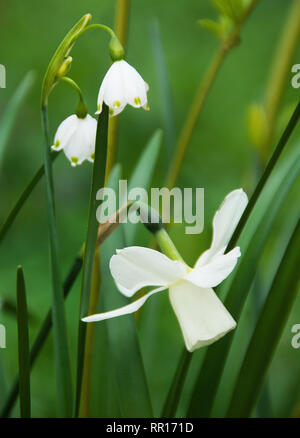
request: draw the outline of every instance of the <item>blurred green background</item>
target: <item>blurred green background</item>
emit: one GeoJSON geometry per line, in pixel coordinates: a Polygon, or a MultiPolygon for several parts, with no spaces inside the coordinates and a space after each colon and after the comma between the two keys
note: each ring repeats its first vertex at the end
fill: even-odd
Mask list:
{"type": "MultiPolygon", "coordinates": [[[[272,60],[284,21],[291,4],[291,0],[262,0],[243,28],[241,44],[229,54],[205,104],[191,142],[177,185],[178,187],[205,187],[205,231],[199,236],[185,236],[183,226],[173,227],[171,234],[186,260],[192,264],[209,243],[211,218],[224,196],[231,190],[242,186],[250,195],[256,178],[255,169],[256,152],[247,137],[246,114],[250,103],[263,97],[272,65],[272,60]]],[[[20,111],[6,151],[0,174],[1,192],[0,218],[4,219],[25,185],[42,162],[43,142],[40,118],[40,95],[42,79],[50,58],[66,32],[84,13],[91,12],[94,21],[113,26],[116,2],[111,0],[63,1],[11,0],[0,4],[0,63],[6,65],[7,87],[0,90],[0,118],[17,86],[28,71],[36,73],[34,85],[20,111]]],[[[171,107],[176,137],[179,132],[198,85],[217,47],[216,39],[197,25],[197,19],[217,16],[209,0],[156,0],[148,1],[132,0],[127,59],[150,85],[149,100],[151,112],[127,108],[120,117],[120,127],[118,160],[122,163],[125,177],[129,176],[147,141],[157,127],[164,128],[163,97],[155,63],[153,44],[153,29],[158,23],[166,64],[172,99],[171,107]]],[[[18,264],[23,264],[28,292],[28,301],[31,317],[30,334],[32,339],[51,302],[47,225],[44,180],[34,191],[0,248],[0,298],[6,303],[15,303],[15,271],[18,264]]],[[[160,409],[171,380],[182,344],[181,335],[166,296],[160,295],[154,305],[150,305],[140,323],[140,341],[156,415],[160,409]],[[150,308],[157,324],[151,345],[145,342],[149,328],[150,308]]],[[[91,168],[89,162],[73,169],[62,154],[54,165],[54,171],[62,274],[66,273],[85,236],[91,168]]],[[[291,347],[291,326],[300,322],[300,301],[299,296],[269,372],[267,396],[260,401],[257,415],[288,416],[300,401],[300,386],[299,375],[300,351],[291,347]]],[[[94,31],[83,36],[72,51],[73,63],[70,75],[82,88],[91,114],[95,112],[98,89],[110,62],[106,34],[94,31]]],[[[32,371],[33,416],[56,416],[55,374],[51,336],[32,371]]],[[[8,388],[17,370],[17,331],[15,314],[5,304],[0,312],[0,322],[7,327],[7,348],[0,351],[5,363],[5,381],[8,388]]],[[[63,119],[74,112],[77,98],[73,90],[61,83],[51,95],[49,109],[51,136],[63,119]]],[[[278,219],[261,265],[262,282],[268,283],[274,272],[274,254],[280,259],[280,242],[290,218],[283,214],[278,219]]],[[[78,280],[67,302],[68,331],[74,372],[80,281],[78,280]]],[[[287,85],[283,105],[283,113],[297,101],[300,92],[287,85]]],[[[162,151],[152,187],[163,185],[165,168],[162,151]]],[[[299,184],[289,196],[285,211],[291,206],[298,208],[300,189],[299,184]]],[[[254,303],[248,302],[245,311],[250,320],[254,303]]],[[[139,244],[147,245],[148,235],[141,234],[139,244]]],[[[239,328],[238,344],[243,346],[243,329],[239,328]]],[[[300,141],[298,128],[292,139],[292,144],[300,141]]],[[[300,45],[294,63],[300,61],[300,45]]],[[[201,358],[202,351],[195,353],[195,361],[201,358]]]]}

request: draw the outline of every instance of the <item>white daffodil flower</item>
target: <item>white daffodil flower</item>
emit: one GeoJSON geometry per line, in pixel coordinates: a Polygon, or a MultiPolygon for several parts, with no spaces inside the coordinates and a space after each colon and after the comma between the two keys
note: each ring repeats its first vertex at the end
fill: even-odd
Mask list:
{"type": "Polygon", "coordinates": [[[74,114],[65,119],[59,126],[55,135],[54,144],[51,148],[56,151],[63,149],[65,154],[70,161],[72,166],[80,165],[83,161],[87,160],[93,163],[94,159],[95,144],[97,125],[97,121],[88,114],[83,119],[74,114]]]}
{"type": "Polygon", "coordinates": [[[157,288],[146,294],[141,298],[121,308],[111,311],[86,317],[82,321],[89,322],[99,321],[135,312],[141,307],[150,296],[165,289],[169,289],[169,298],[180,325],[187,349],[191,352],[198,348],[211,344],[236,327],[236,323],[215,293],[212,288],[221,283],[233,270],[241,253],[240,248],[236,247],[225,254],[226,248],[244,210],[248,201],[247,196],[241,188],[228,194],[213,219],[213,237],[211,247],[200,256],[193,269],[182,262],[172,260],[162,253],[151,249],[140,247],[129,247],[117,251],[117,255],[112,256],[110,263],[111,273],[121,293],[131,298],[139,289],[148,286],[157,286],[157,288]]]}
{"type": "Polygon", "coordinates": [[[109,112],[112,117],[122,112],[126,105],[128,104],[136,108],[142,107],[147,110],[149,109],[147,98],[147,93],[149,89],[148,85],[136,70],[124,60],[120,60],[113,63],[107,72],[100,87],[97,103],[97,114],[101,113],[103,105],[103,101],[109,108],[109,112]]]}

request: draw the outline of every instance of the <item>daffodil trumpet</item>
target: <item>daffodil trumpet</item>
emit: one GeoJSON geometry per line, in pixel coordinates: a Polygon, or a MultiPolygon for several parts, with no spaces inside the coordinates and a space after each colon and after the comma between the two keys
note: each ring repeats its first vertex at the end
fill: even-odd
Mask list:
{"type": "Polygon", "coordinates": [[[141,289],[148,286],[157,286],[137,300],[121,308],[107,312],[89,316],[81,319],[86,322],[100,321],[135,312],[146,302],[149,297],[164,290],[168,289],[170,302],[180,325],[187,350],[191,352],[199,348],[213,343],[235,328],[236,323],[212,288],[215,287],[228,277],[235,267],[241,254],[239,246],[226,253],[226,248],[233,233],[248,202],[247,196],[242,189],[237,189],[228,194],[213,219],[213,236],[210,248],[201,255],[192,269],[181,260],[175,260],[153,249],[135,246],[117,250],[117,254],[112,256],[109,267],[117,287],[122,294],[130,298],[141,289]]]}

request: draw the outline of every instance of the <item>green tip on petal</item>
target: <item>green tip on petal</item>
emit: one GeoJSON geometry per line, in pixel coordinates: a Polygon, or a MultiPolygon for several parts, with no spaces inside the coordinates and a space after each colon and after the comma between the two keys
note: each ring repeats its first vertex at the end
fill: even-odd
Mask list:
{"type": "Polygon", "coordinates": [[[53,148],[58,148],[60,144],[60,142],[58,139],[55,144],[54,143],[53,148]]]}
{"type": "Polygon", "coordinates": [[[113,108],[109,108],[109,114],[112,116],[114,113],[114,109],[113,108]]]}
{"type": "Polygon", "coordinates": [[[134,102],[136,105],[140,105],[141,104],[141,100],[140,97],[136,97],[134,98],[134,102]]]}
{"type": "Polygon", "coordinates": [[[71,161],[73,165],[76,165],[78,162],[79,161],[77,157],[71,157],[71,161]]]}
{"type": "Polygon", "coordinates": [[[93,152],[90,157],[94,162],[95,155],[93,152]]]}
{"type": "Polygon", "coordinates": [[[119,108],[120,106],[120,101],[117,100],[113,102],[113,106],[119,108]]]}

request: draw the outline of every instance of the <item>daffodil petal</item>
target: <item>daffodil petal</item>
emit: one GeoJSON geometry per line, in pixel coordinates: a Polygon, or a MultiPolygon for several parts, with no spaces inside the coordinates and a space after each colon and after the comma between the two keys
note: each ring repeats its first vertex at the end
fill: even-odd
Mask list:
{"type": "Polygon", "coordinates": [[[220,208],[215,214],[213,221],[213,237],[211,247],[201,255],[196,264],[195,268],[203,265],[209,262],[215,255],[224,254],[225,250],[240,219],[246,207],[248,200],[246,193],[240,188],[229,193],[225,198],[220,208]]]}
{"type": "Polygon", "coordinates": [[[110,311],[93,315],[83,318],[82,317],[82,321],[87,322],[95,322],[113,318],[116,317],[133,313],[137,311],[140,307],[142,307],[149,297],[153,295],[166,289],[165,287],[161,287],[156,289],[155,289],[145,295],[139,299],[127,305],[117,309],[110,311]]]}
{"type": "Polygon", "coordinates": [[[180,325],[183,335],[187,350],[191,352],[201,347],[211,344],[219,339],[236,327],[236,323],[215,293],[212,288],[200,288],[190,282],[182,281],[170,287],[169,291],[169,295],[171,303],[180,325]]]}
{"type": "Polygon", "coordinates": [[[129,297],[133,295],[138,290],[146,286],[168,286],[184,276],[186,271],[186,267],[181,261],[173,261],[163,254],[152,249],[136,246],[132,246],[121,250],[117,250],[117,255],[112,256],[110,263],[110,267],[111,273],[121,293],[129,297]]]}
{"type": "Polygon", "coordinates": [[[212,258],[210,262],[202,266],[196,267],[188,274],[184,277],[189,281],[200,287],[214,287],[221,283],[224,279],[228,277],[236,265],[238,258],[241,255],[239,246],[224,255],[222,254],[216,256],[212,258]]]}

